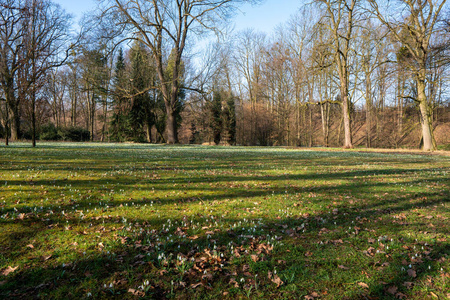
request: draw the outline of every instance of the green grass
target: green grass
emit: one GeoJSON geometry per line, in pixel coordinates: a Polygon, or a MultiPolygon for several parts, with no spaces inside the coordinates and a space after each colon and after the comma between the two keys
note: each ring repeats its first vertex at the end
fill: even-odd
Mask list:
{"type": "Polygon", "coordinates": [[[15,143],[8,148],[0,147],[0,298],[23,299],[137,298],[214,299],[413,299],[445,299],[450,297],[450,200],[449,183],[450,160],[447,156],[329,150],[307,151],[278,148],[262,148],[93,144],[39,144],[35,150],[25,144],[15,143]]]}

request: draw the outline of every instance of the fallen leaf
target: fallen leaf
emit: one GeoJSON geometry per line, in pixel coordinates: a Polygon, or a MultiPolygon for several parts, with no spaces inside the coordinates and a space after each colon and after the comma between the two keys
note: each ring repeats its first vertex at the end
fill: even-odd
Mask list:
{"type": "Polygon", "coordinates": [[[34,246],[31,244],[29,244],[25,247],[32,249],[34,249],[34,246]]]}
{"type": "Polygon", "coordinates": [[[141,297],[145,296],[145,293],[141,291],[133,289],[129,288],[131,289],[128,289],[128,292],[133,294],[133,295],[141,297]]]}
{"type": "Polygon", "coordinates": [[[416,276],[416,271],[412,269],[409,269],[407,272],[407,274],[411,277],[415,278],[417,275],[416,276]]]}
{"type": "Polygon", "coordinates": [[[403,285],[404,286],[408,289],[411,289],[413,286],[413,282],[404,282],[403,285]]]}
{"type": "Polygon", "coordinates": [[[393,295],[397,293],[398,288],[395,286],[390,286],[387,290],[388,293],[393,295]]]}
{"type": "Polygon", "coordinates": [[[351,269],[342,265],[340,265],[337,267],[344,270],[348,270],[351,269]]]}
{"type": "Polygon", "coordinates": [[[41,257],[42,262],[43,261],[46,261],[50,259],[52,257],[51,253],[50,255],[46,255],[41,257]]]}
{"type": "Polygon", "coordinates": [[[439,298],[435,293],[431,292],[430,291],[430,295],[436,298],[439,298]]]}
{"type": "Polygon", "coordinates": [[[369,287],[366,283],[362,282],[358,282],[358,285],[364,288],[369,288],[369,287]]]}
{"type": "Polygon", "coordinates": [[[257,255],[251,255],[251,259],[255,262],[257,262],[259,259],[257,255]]]}
{"type": "Polygon", "coordinates": [[[202,277],[202,279],[206,279],[210,281],[214,280],[213,279],[213,275],[210,273],[206,273],[208,274],[204,274],[202,277]]]}
{"type": "Polygon", "coordinates": [[[273,283],[277,284],[277,288],[283,284],[285,283],[280,279],[278,275],[274,274],[273,273],[269,271],[268,273],[268,277],[273,283]]]}
{"type": "Polygon", "coordinates": [[[4,270],[3,270],[1,274],[5,276],[6,276],[15,271],[18,267],[19,266],[13,267],[9,266],[4,270]]]}
{"type": "Polygon", "coordinates": [[[309,251],[308,250],[305,254],[306,257],[309,257],[313,255],[313,253],[309,251]]]}
{"type": "Polygon", "coordinates": [[[200,286],[204,284],[201,282],[196,284],[192,284],[189,286],[193,289],[195,289],[200,286]]]}
{"type": "Polygon", "coordinates": [[[188,237],[188,239],[195,240],[199,238],[197,235],[195,235],[191,237],[188,237]]]}
{"type": "Polygon", "coordinates": [[[184,236],[185,234],[185,232],[179,227],[178,226],[174,234],[180,236],[184,236]]]}
{"type": "Polygon", "coordinates": [[[159,271],[160,276],[165,275],[163,274],[168,273],[168,271],[163,269],[159,271]]]}
{"type": "Polygon", "coordinates": [[[400,292],[397,292],[395,295],[396,298],[399,299],[406,299],[407,297],[408,296],[400,292]]]}
{"type": "Polygon", "coordinates": [[[374,256],[375,254],[375,250],[377,250],[373,247],[369,247],[366,251],[363,251],[363,253],[370,257],[374,256]]]}
{"type": "Polygon", "coordinates": [[[313,292],[312,294],[311,292],[311,296],[315,298],[321,297],[320,296],[317,292],[313,292]]]}

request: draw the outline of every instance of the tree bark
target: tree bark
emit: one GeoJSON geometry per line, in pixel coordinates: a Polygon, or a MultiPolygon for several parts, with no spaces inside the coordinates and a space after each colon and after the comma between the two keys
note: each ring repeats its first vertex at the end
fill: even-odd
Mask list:
{"type": "Polygon", "coordinates": [[[425,90],[426,87],[425,80],[421,78],[416,79],[418,97],[417,95],[417,100],[419,103],[421,122],[422,128],[423,146],[423,150],[427,151],[431,151],[436,150],[433,141],[433,134],[432,129],[430,109],[427,100],[425,90]]]}

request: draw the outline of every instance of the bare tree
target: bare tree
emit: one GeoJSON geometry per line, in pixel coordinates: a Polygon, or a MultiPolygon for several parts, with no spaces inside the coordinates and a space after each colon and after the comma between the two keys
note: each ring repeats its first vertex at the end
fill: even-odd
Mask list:
{"type": "Polygon", "coordinates": [[[434,35],[444,30],[439,24],[442,11],[446,0],[404,0],[393,3],[381,9],[376,1],[370,0],[371,11],[389,30],[392,34],[402,45],[402,60],[413,75],[417,90],[417,96],[413,97],[419,106],[420,110],[422,128],[423,150],[435,150],[436,147],[433,135],[432,121],[430,104],[426,94],[427,78],[427,71],[430,61],[433,60],[431,49],[432,45],[431,42],[434,35]]]}
{"type": "Polygon", "coordinates": [[[32,146],[36,147],[36,99],[37,95],[42,88],[44,79],[51,69],[61,66],[67,60],[70,47],[69,42],[68,20],[71,18],[63,12],[59,6],[48,0],[32,0],[27,2],[25,9],[26,31],[25,36],[26,60],[23,66],[24,78],[21,86],[24,90],[24,94],[28,96],[30,101],[32,133],[32,146]]]}
{"type": "Polygon", "coordinates": [[[186,48],[187,38],[191,32],[206,30],[217,30],[218,23],[229,15],[234,4],[246,0],[179,0],[175,1],[167,0],[104,0],[103,16],[109,18],[113,15],[117,26],[121,27],[121,32],[126,33],[124,40],[136,40],[148,47],[154,58],[159,79],[161,92],[164,99],[167,116],[167,124],[168,144],[178,143],[176,113],[178,102],[178,92],[180,88],[181,64],[183,54],[186,48]],[[170,76],[168,76],[165,65],[171,52],[174,60],[170,76]]]}
{"type": "Polygon", "coordinates": [[[324,7],[327,13],[324,17],[328,20],[324,23],[329,27],[333,37],[333,51],[338,71],[340,82],[340,93],[343,110],[344,136],[344,148],[353,148],[352,139],[350,108],[349,89],[349,59],[351,52],[351,42],[354,37],[353,33],[356,25],[356,11],[359,0],[318,0],[316,1],[320,6],[324,7]]]}
{"type": "Polygon", "coordinates": [[[8,131],[11,130],[11,139],[16,141],[19,137],[20,129],[20,119],[19,112],[20,100],[17,96],[17,86],[16,77],[18,72],[23,65],[24,61],[23,54],[24,43],[23,42],[26,31],[24,24],[25,16],[23,13],[21,2],[14,0],[0,0],[0,83],[5,99],[5,112],[6,146],[8,143],[8,131]]]}

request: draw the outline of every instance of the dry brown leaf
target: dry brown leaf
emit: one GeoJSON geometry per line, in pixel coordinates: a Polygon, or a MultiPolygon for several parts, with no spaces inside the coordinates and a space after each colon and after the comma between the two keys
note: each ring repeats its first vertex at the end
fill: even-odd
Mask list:
{"type": "Polygon", "coordinates": [[[411,289],[413,286],[413,282],[404,282],[403,285],[404,286],[408,289],[411,289]]]}
{"type": "Polygon", "coordinates": [[[258,256],[253,254],[252,256],[251,254],[251,259],[255,262],[256,262],[260,259],[259,258],[258,256]]]}
{"type": "Polygon", "coordinates": [[[407,274],[411,277],[415,278],[417,275],[416,276],[416,271],[412,269],[409,269],[407,272],[407,274]]]}
{"type": "Polygon", "coordinates": [[[196,235],[195,235],[191,237],[188,237],[189,239],[194,240],[198,239],[199,237],[196,235]]]}
{"type": "Polygon", "coordinates": [[[168,273],[168,271],[163,269],[158,271],[160,272],[159,273],[161,276],[165,274],[166,273],[168,273]]]}
{"type": "Polygon", "coordinates": [[[406,299],[407,297],[408,296],[400,292],[397,292],[395,295],[396,298],[399,299],[406,299]]]}
{"type": "Polygon", "coordinates": [[[274,274],[272,279],[270,280],[273,282],[277,285],[277,288],[283,284],[285,283],[280,279],[278,275],[274,274]]]}
{"type": "Polygon", "coordinates": [[[387,290],[388,293],[393,295],[397,293],[398,288],[395,286],[390,286],[387,290]]]}
{"type": "Polygon", "coordinates": [[[128,289],[128,292],[131,293],[136,296],[141,297],[145,296],[145,293],[141,291],[133,289],[129,288],[131,289],[128,289]]]}
{"type": "Polygon", "coordinates": [[[174,234],[180,236],[184,236],[185,234],[185,232],[179,227],[178,226],[174,234]]]}
{"type": "Polygon", "coordinates": [[[366,283],[362,282],[358,282],[358,285],[364,288],[369,288],[369,287],[366,283]]]}
{"type": "Polygon", "coordinates": [[[200,286],[204,284],[201,282],[200,282],[196,284],[192,284],[189,286],[193,289],[195,289],[200,286]]]}
{"type": "Polygon", "coordinates": [[[31,244],[29,244],[25,247],[32,249],[34,249],[34,246],[31,244]]]}
{"type": "Polygon", "coordinates": [[[351,268],[347,267],[343,266],[345,265],[339,265],[338,268],[345,270],[349,270],[351,268]]]}
{"type": "Polygon", "coordinates": [[[313,292],[312,294],[311,292],[311,296],[315,298],[321,297],[320,296],[317,292],[313,292]]]}
{"type": "Polygon", "coordinates": [[[42,261],[46,261],[50,259],[52,256],[51,254],[43,256],[41,258],[42,261]]]}
{"type": "Polygon", "coordinates": [[[374,256],[375,254],[376,249],[374,247],[370,247],[365,251],[363,251],[363,253],[370,257],[374,256]]]}
{"type": "Polygon", "coordinates": [[[431,292],[430,291],[430,295],[436,298],[439,298],[435,293],[431,292]]]}
{"type": "Polygon", "coordinates": [[[9,274],[14,272],[18,267],[19,266],[13,267],[9,266],[4,270],[3,270],[1,274],[5,276],[9,275],[9,274]]]}
{"type": "Polygon", "coordinates": [[[306,257],[309,257],[313,255],[314,254],[310,251],[307,251],[305,254],[306,257]]]}
{"type": "Polygon", "coordinates": [[[213,275],[210,273],[206,273],[208,274],[204,274],[202,277],[202,279],[205,279],[211,281],[213,280],[213,275]]]}

